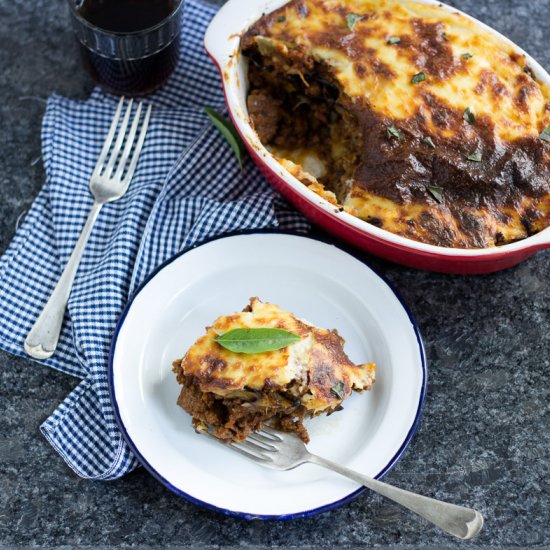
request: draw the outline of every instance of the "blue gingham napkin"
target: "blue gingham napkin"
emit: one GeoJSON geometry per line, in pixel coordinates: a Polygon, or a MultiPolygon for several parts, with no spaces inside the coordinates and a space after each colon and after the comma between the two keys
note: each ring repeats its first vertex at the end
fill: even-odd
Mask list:
{"type": "MultiPolygon", "coordinates": [[[[79,476],[96,479],[114,479],[132,470],[138,464],[118,431],[109,398],[107,378],[107,365],[110,342],[115,324],[130,294],[155,267],[181,249],[223,232],[266,227],[307,231],[307,222],[275,194],[248,159],[243,174],[229,146],[210,124],[202,109],[206,104],[222,110],[223,99],[217,71],[203,50],[203,35],[215,9],[197,0],[188,0],[184,9],[181,63],[166,87],[152,96],[153,110],[147,137],[134,178],[125,197],[103,208],[91,235],[74,284],[57,352],[45,364],[83,380],[40,427],[43,434],[79,476]]],[[[46,182],[0,263],[0,348],[23,356],[23,341],[55,285],[77,239],[93,201],[87,184],[112,119],[118,99],[95,90],[85,103],[53,95],[49,100],[43,123],[42,137],[46,182]]]]}

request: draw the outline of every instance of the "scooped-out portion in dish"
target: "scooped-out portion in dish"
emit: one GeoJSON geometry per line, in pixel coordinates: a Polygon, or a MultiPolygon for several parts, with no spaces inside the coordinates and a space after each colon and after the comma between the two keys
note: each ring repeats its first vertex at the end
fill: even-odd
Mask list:
{"type": "Polygon", "coordinates": [[[247,101],[250,120],[261,141],[290,173],[332,204],[372,224],[402,236],[433,245],[460,248],[483,248],[515,242],[550,226],[550,88],[535,78],[523,55],[516,53],[513,47],[464,16],[437,6],[398,0],[293,0],[257,21],[241,38],[241,51],[248,59],[249,91],[247,101]]]}
{"type": "Polygon", "coordinates": [[[294,432],[307,443],[310,438],[303,423],[305,418],[341,410],[341,404],[353,391],[360,392],[371,389],[375,376],[375,363],[355,365],[344,352],[344,341],[337,331],[319,328],[282,310],[277,306],[253,298],[242,312],[219,317],[191,347],[182,359],[174,360],[173,369],[182,388],[177,403],[193,417],[193,423],[197,430],[207,430],[218,438],[230,441],[243,440],[264,423],[287,432],[294,432]]]}

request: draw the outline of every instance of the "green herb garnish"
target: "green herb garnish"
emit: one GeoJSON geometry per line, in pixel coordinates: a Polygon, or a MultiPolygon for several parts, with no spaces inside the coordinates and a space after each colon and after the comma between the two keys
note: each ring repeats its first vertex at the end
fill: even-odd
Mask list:
{"type": "Polygon", "coordinates": [[[539,137],[544,141],[549,142],[550,144],[550,125],[543,130],[539,137]]]}
{"type": "Polygon", "coordinates": [[[352,13],[351,13],[346,16],[347,25],[350,30],[354,30],[355,27],[358,22],[364,18],[364,16],[352,13]]]}
{"type": "Polygon", "coordinates": [[[473,58],[473,54],[467,52],[463,54],[462,53],[462,58],[466,60],[473,58]]]}
{"type": "Polygon", "coordinates": [[[210,107],[203,107],[209,117],[212,123],[220,132],[232,148],[239,162],[240,167],[242,172],[243,166],[243,158],[245,150],[245,146],[237,131],[232,123],[210,107]]]}
{"type": "Polygon", "coordinates": [[[467,107],[464,112],[463,117],[463,119],[472,125],[476,123],[476,117],[474,111],[470,108],[472,107],[467,107]]]}
{"type": "Polygon", "coordinates": [[[387,44],[393,45],[401,42],[401,38],[397,36],[393,36],[395,37],[391,37],[387,40],[387,44]]]}
{"type": "Polygon", "coordinates": [[[440,204],[444,202],[443,189],[443,188],[436,186],[428,186],[428,191],[433,198],[440,204]]]}
{"type": "Polygon", "coordinates": [[[479,152],[472,153],[467,155],[467,159],[474,162],[481,162],[482,160],[482,153],[478,151],[479,152]]]}
{"type": "Polygon", "coordinates": [[[426,76],[424,72],[421,72],[416,74],[412,77],[411,82],[413,84],[417,84],[422,82],[426,80],[426,76]]]}
{"type": "Polygon", "coordinates": [[[281,23],[286,21],[286,17],[285,15],[281,15],[277,17],[277,22],[281,23]]]}
{"type": "Polygon", "coordinates": [[[435,143],[434,142],[430,136],[427,136],[422,139],[422,142],[430,147],[435,149],[436,147],[435,143]]]}
{"type": "Polygon", "coordinates": [[[262,56],[268,57],[274,54],[276,50],[275,43],[269,38],[261,36],[256,37],[256,42],[258,49],[262,56]]]}
{"type": "Polygon", "coordinates": [[[338,383],[334,385],[331,389],[331,391],[334,395],[340,399],[343,399],[345,395],[345,391],[344,393],[345,387],[343,383],[344,382],[339,381],[338,383]]]}
{"type": "Polygon", "coordinates": [[[394,138],[401,139],[402,135],[400,131],[393,125],[392,125],[388,127],[387,128],[388,135],[390,138],[394,138]]]}
{"type": "Polygon", "coordinates": [[[301,337],[291,332],[282,329],[272,328],[238,328],[229,331],[213,340],[226,349],[235,353],[254,354],[278,350],[284,348],[301,340],[301,337]]]}
{"type": "Polygon", "coordinates": [[[444,41],[448,41],[450,40],[446,32],[443,32],[442,35],[442,37],[444,41]]]}

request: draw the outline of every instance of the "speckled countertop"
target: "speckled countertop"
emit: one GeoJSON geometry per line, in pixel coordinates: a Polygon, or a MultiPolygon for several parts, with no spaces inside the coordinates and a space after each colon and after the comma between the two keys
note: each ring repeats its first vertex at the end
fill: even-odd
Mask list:
{"type": "MultiPolygon", "coordinates": [[[[167,491],[141,468],[118,482],[90,482],[77,478],[39,433],[38,426],[76,385],[78,380],[0,352],[0,546],[155,546],[191,549],[352,548],[374,547],[403,549],[420,548],[550,548],[549,462],[550,282],[550,252],[540,253],[514,269],[498,274],[476,277],[448,276],[418,272],[373,259],[372,263],[394,283],[417,317],[426,344],[430,367],[428,393],[423,422],[407,453],[387,477],[387,481],[426,494],[478,507],[486,516],[486,527],[475,541],[460,544],[378,496],[367,494],[350,504],[314,518],[281,523],[235,520],[202,510],[167,491]]],[[[18,217],[27,210],[42,184],[43,170],[40,155],[40,128],[46,97],[53,92],[84,99],[92,86],[81,70],[69,27],[64,0],[0,0],[0,253],[5,250],[14,233],[18,217]]],[[[546,67],[550,68],[549,30],[550,0],[453,0],[453,4],[488,23],[525,48],[546,67]]]]}

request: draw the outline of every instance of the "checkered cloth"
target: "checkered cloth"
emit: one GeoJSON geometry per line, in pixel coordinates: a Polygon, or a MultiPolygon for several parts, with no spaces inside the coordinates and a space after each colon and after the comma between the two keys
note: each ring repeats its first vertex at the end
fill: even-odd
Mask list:
{"type": "MultiPolygon", "coordinates": [[[[248,159],[242,174],[232,150],[206,117],[202,106],[224,107],[218,72],[203,50],[203,35],[215,9],[196,0],[186,1],[183,24],[181,63],[167,85],[149,99],[154,105],[147,137],[132,184],[123,198],[103,208],[93,230],[74,283],[58,348],[46,365],[83,380],[40,427],[43,434],[79,476],[96,479],[115,479],[132,470],[138,464],[118,431],[109,397],[107,377],[108,352],[115,324],[129,296],[154,268],[177,252],[204,239],[230,231],[260,228],[276,228],[308,231],[307,222],[274,193],[248,159]]],[[[53,95],[49,100],[43,124],[42,137],[46,182],[0,263],[0,348],[22,356],[24,339],[53,289],[71,253],[93,201],[87,185],[115,111],[117,99],[96,89],[85,103],[53,95]]]]}

